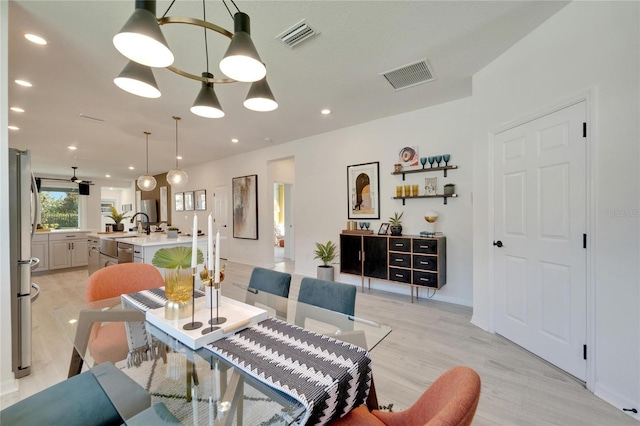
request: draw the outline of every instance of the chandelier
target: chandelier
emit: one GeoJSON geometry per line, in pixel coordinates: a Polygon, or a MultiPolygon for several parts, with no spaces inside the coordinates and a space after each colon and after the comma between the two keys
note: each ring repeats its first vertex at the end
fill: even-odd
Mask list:
{"type": "Polygon", "coordinates": [[[214,85],[241,82],[251,82],[246,99],[243,103],[246,108],[255,111],[271,111],[277,109],[278,105],[266,80],[266,67],[259,55],[250,36],[250,17],[245,13],[241,12],[233,0],[230,0],[237,12],[233,14],[224,0],[222,1],[234,21],[234,34],[212,23],[206,21],[206,8],[203,0],[203,19],[184,17],[167,17],[173,1],[161,19],[156,17],[156,0],[135,0],[135,10],[118,34],[113,37],[113,43],[117,50],[130,60],[119,75],[113,82],[122,89],[135,95],[150,98],[160,97],[161,93],[157,85],[152,68],[165,68],[181,76],[201,82],[201,88],[191,108],[191,113],[208,118],[222,118],[225,114],[214,90],[214,85]],[[193,25],[204,29],[206,65],[207,69],[199,75],[189,73],[173,66],[174,56],[159,26],[168,24],[184,24],[193,25]],[[207,37],[207,30],[211,30],[230,39],[229,45],[218,66],[226,78],[215,78],[209,71],[209,63],[207,37]]]}

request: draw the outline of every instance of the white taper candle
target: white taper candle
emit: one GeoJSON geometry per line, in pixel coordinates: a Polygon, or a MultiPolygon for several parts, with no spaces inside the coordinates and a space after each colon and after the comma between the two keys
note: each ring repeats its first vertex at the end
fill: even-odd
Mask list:
{"type": "Polygon", "coordinates": [[[192,248],[191,267],[193,268],[197,268],[197,243],[198,233],[197,216],[194,212],[193,222],[192,239],[192,248]]]}
{"type": "Polygon", "coordinates": [[[214,265],[213,232],[213,220],[211,212],[208,217],[208,228],[207,232],[208,236],[207,253],[208,258],[207,267],[210,274],[213,269],[214,265]]]}
{"type": "Polygon", "coordinates": [[[216,236],[215,260],[215,278],[214,282],[216,283],[220,283],[220,233],[218,229],[216,236]]]}

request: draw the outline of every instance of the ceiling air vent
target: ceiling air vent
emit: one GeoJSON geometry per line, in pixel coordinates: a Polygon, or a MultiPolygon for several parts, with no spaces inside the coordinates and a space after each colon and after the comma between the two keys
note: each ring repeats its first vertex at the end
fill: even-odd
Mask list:
{"type": "Polygon", "coordinates": [[[400,90],[420,84],[435,80],[434,75],[426,59],[407,65],[382,73],[382,74],[395,90],[400,90]]]}
{"type": "Polygon", "coordinates": [[[289,47],[293,47],[305,40],[306,40],[318,34],[314,29],[309,26],[307,22],[303,19],[303,20],[299,22],[276,37],[278,39],[283,43],[289,47]]]}

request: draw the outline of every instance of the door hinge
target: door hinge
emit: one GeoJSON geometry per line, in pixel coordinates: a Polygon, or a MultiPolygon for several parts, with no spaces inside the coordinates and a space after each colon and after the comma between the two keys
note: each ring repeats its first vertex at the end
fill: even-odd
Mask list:
{"type": "Polygon", "coordinates": [[[587,360],[587,345],[585,345],[587,344],[583,345],[583,359],[586,360],[587,360]]]}
{"type": "Polygon", "coordinates": [[[583,248],[586,249],[587,247],[587,235],[585,234],[583,234],[583,248]]]}
{"type": "Polygon", "coordinates": [[[586,138],[587,136],[587,123],[585,122],[583,122],[583,137],[586,138]]]}

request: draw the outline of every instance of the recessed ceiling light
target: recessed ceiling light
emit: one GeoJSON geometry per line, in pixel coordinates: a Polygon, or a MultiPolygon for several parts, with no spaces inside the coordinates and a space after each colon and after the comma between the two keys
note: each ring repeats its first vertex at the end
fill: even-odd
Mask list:
{"type": "Polygon", "coordinates": [[[184,158],[181,156],[177,156],[176,158],[177,160],[181,160],[184,158]]]}
{"type": "Polygon", "coordinates": [[[25,38],[30,41],[36,44],[41,45],[46,45],[47,43],[47,41],[43,38],[39,36],[32,34],[25,34],[25,38]]]}
{"type": "Polygon", "coordinates": [[[331,110],[329,109],[323,109],[322,111],[321,109],[321,114],[326,115],[327,115],[331,113],[331,110]]]}
{"type": "Polygon", "coordinates": [[[16,79],[15,82],[16,83],[19,85],[26,87],[32,87],[32,85],[31,83],[24,80],[16,79]]]}
{"type": "Polygon", "coordinates": [[[19,130],[19,127],[11,125],[7,127],[9,128],[8,129],[12,130],[16,131],[14,130],[19,130]]]}
{"type": "Polygon", "coordinates": [[[17,107],[11,107],[10,109],[15,112],[21,113],[25,112],[24,109],[17,107]]]}
{"type": "Polygon", "coordinates": [[[264,142],[271,143],[272,141],[272,139],[268,137],[267,136],[264,140],[266,141],[264,142]]]}
{"type": "Polygon", "coordinates": [[[76,150],[78,148],[75,146],[68,146],[68,149],[72,150],[76,150]]]}
{"type": "Polygon", "coordinates": [[[129,170],[134,170],[135,169],[134,166],[129,166],[129,168],[128,166],[129,170]]]}
{"type": "Polygon", "coordinates": [[[231,141],[233,143],[238,143],[239,141],[240,140],[236,138],[232,138],[231,141]]]}
{"type": "Polygon", "coordinates": [[[105,176],[106,178],[110,178],[112,176],[110,174],[106,174],[105,176]]]}
{"type": "Polygon", "coordinates": [[[109,187],[109,190],[114,190],[114,188],[113,187],[109,187]]]}

